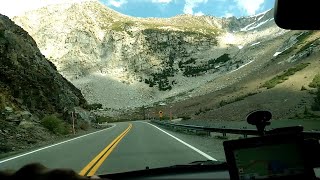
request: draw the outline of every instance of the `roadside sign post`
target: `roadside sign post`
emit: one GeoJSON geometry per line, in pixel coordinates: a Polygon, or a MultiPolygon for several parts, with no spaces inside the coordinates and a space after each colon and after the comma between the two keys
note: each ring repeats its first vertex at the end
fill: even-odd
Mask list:
{"type": "Polygon", "coordinates": [[[163,116],[163,112],[161,111],[159,111],[159,119],[161,120],[163,116]]]}
{"type": "Polygon", "coordinates": [[[71,112],[72,120],[72,124],[73,134],[75,134],[75,113],[73,112],[71,112]]]}
{"type": "Polygon", "coordinates": [[[171,111],[172,106],[170,106],[170,120],[171,122],[173,118],[172,117],[172,109],[171,111]]]}

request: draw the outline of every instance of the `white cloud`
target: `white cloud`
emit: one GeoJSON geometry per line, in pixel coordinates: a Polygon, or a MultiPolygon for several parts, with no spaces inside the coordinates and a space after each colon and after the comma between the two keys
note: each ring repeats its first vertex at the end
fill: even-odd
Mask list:
{"type": "Polygon", "coordinates": [[[194,14],[193,9],[199,5],[199,4],[203,3],[207,3],[209,1],[207,0],[185,0],[185,3],[183,11],[186,14],[194,14]]]}
{"type": "Polygon", "coordinates": [[[111,5],[119,8],[120,7],[124,4],[128,3],[127,2],[127,0],[108,0],[107,3],[107,5],[111,5]]]}
{"type": "Polygon", "coordinates": [[[243,10],[248,14],[246,15],[254,15],[260,8],[263,4],[265,0],[235,0],[239,8],[243,10]]]}
{"type": "Polygon", "coordinates": [[[152,3],[160,3],[167,4],[171,2],[173,0],[152,0],[152,3]]]}
{"type": "Polygon", "coordinates": [[[201,11],[198,12],[193,15],[197,16],[201,16],[206,15],[201,11]]]}
{"type": "Polygon", "coordinates": [[[228,12],[227,11],[223,17],[229,18],[230,17],[234,16],[232,13],[228,12]]]}
{"type": "Polygon", "coordinates": [[[0,13],[9,17],[11,17],[23,14],[25,12],[33,10],[50,5],[57,4],[73,3],[78,2],[89,1],[91,0],[1,0],[0,13]]]}

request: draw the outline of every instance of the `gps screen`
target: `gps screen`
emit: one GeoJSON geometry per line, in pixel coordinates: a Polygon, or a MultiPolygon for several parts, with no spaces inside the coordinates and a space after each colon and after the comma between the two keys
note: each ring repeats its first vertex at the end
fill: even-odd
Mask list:
{"type": "Polygon", "coordinates": [[[276,145],[269,145],[257,147],[252,148],[240,149],[234,151],[235,159],[239,175],[239,179],[261,179],[273,177],[278,177],[298,174],[302,174],[305,170],[303,160],[301,157],[301,152],[297,144],[278,144],[276,145]]]}

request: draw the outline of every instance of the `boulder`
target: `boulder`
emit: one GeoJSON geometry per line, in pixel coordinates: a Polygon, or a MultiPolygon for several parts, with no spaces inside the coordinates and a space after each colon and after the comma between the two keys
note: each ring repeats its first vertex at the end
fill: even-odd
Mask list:
{"type": "Polygon", "coordinates": [[[13,112],[13,108],[9,107],[5,107],[5,111],[8,113],[12,113],[13,112]]]}
{"type": "Polygon", "coordinates": [[[19,127],[26,129],[36,126],[36,123],[30,121],[24,120],[23,120],[19,123],[19,127]]]}

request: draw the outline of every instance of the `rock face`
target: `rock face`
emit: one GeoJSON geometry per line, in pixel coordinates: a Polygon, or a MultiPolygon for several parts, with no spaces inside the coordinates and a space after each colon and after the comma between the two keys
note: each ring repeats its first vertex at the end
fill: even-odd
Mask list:
{"type": "Polygon", "coordinates": [[[49,113],[63,112],[65,108],[71,108],[77,106],[83,106],[87,103],[78,89],[58,73],[55,66],[43,56],[37,47],[36,43],[28,33],[18,26],[8,18],[0,14],[0,85],[1,107],[3,108],[13,106],[15,110],[24,109],[36,114],[41,115],[49,113]]]}
{"type": "MultiPolygon", "coordinates": [[[[234,70],[261,57],[260,48],[254,49],[255,46],[271,40],[277,41],[286,31],[278,28],[274,23],[272,10],[255,16],[239,18],[219,18],[208,16],[179,15],[175,17],[162,19],[156,18],[137,18],[126,16],[114,11],[95,1],[76,3],[69,3],[50,6],[26,13],[22,16],[13,18],[15,22],[26,30],[34,38],[43,54],[56,65],[59,72],[81,90],[88,101],[92,103],[101,103],[105,106],[113,108],[136,107],[161,101],[167,98],[191,91],[196,88],[200,88],[207,82],[219,76],[234,70]],[[247,50],[251,51],[249,55],[247,50]]],[[[265,47],[267,51],[273,51],[274,47],[265,47]]]]}
{"type": "Polygon", "coordinates": [[[80,90],[78,89],[57,72],[55,65],[46,59],[41,53],[32,37],[28,33],[18,26],[6,16],[0,15],[0,154],[28,148],[35,144],[47,143],[56,140],[57,136],[54,135],[41,125],[41,119],[44,115],[57,113],[61,115],[69,110],[74,108],[85,107],[87,103],[82,95],[80,90]]]}

